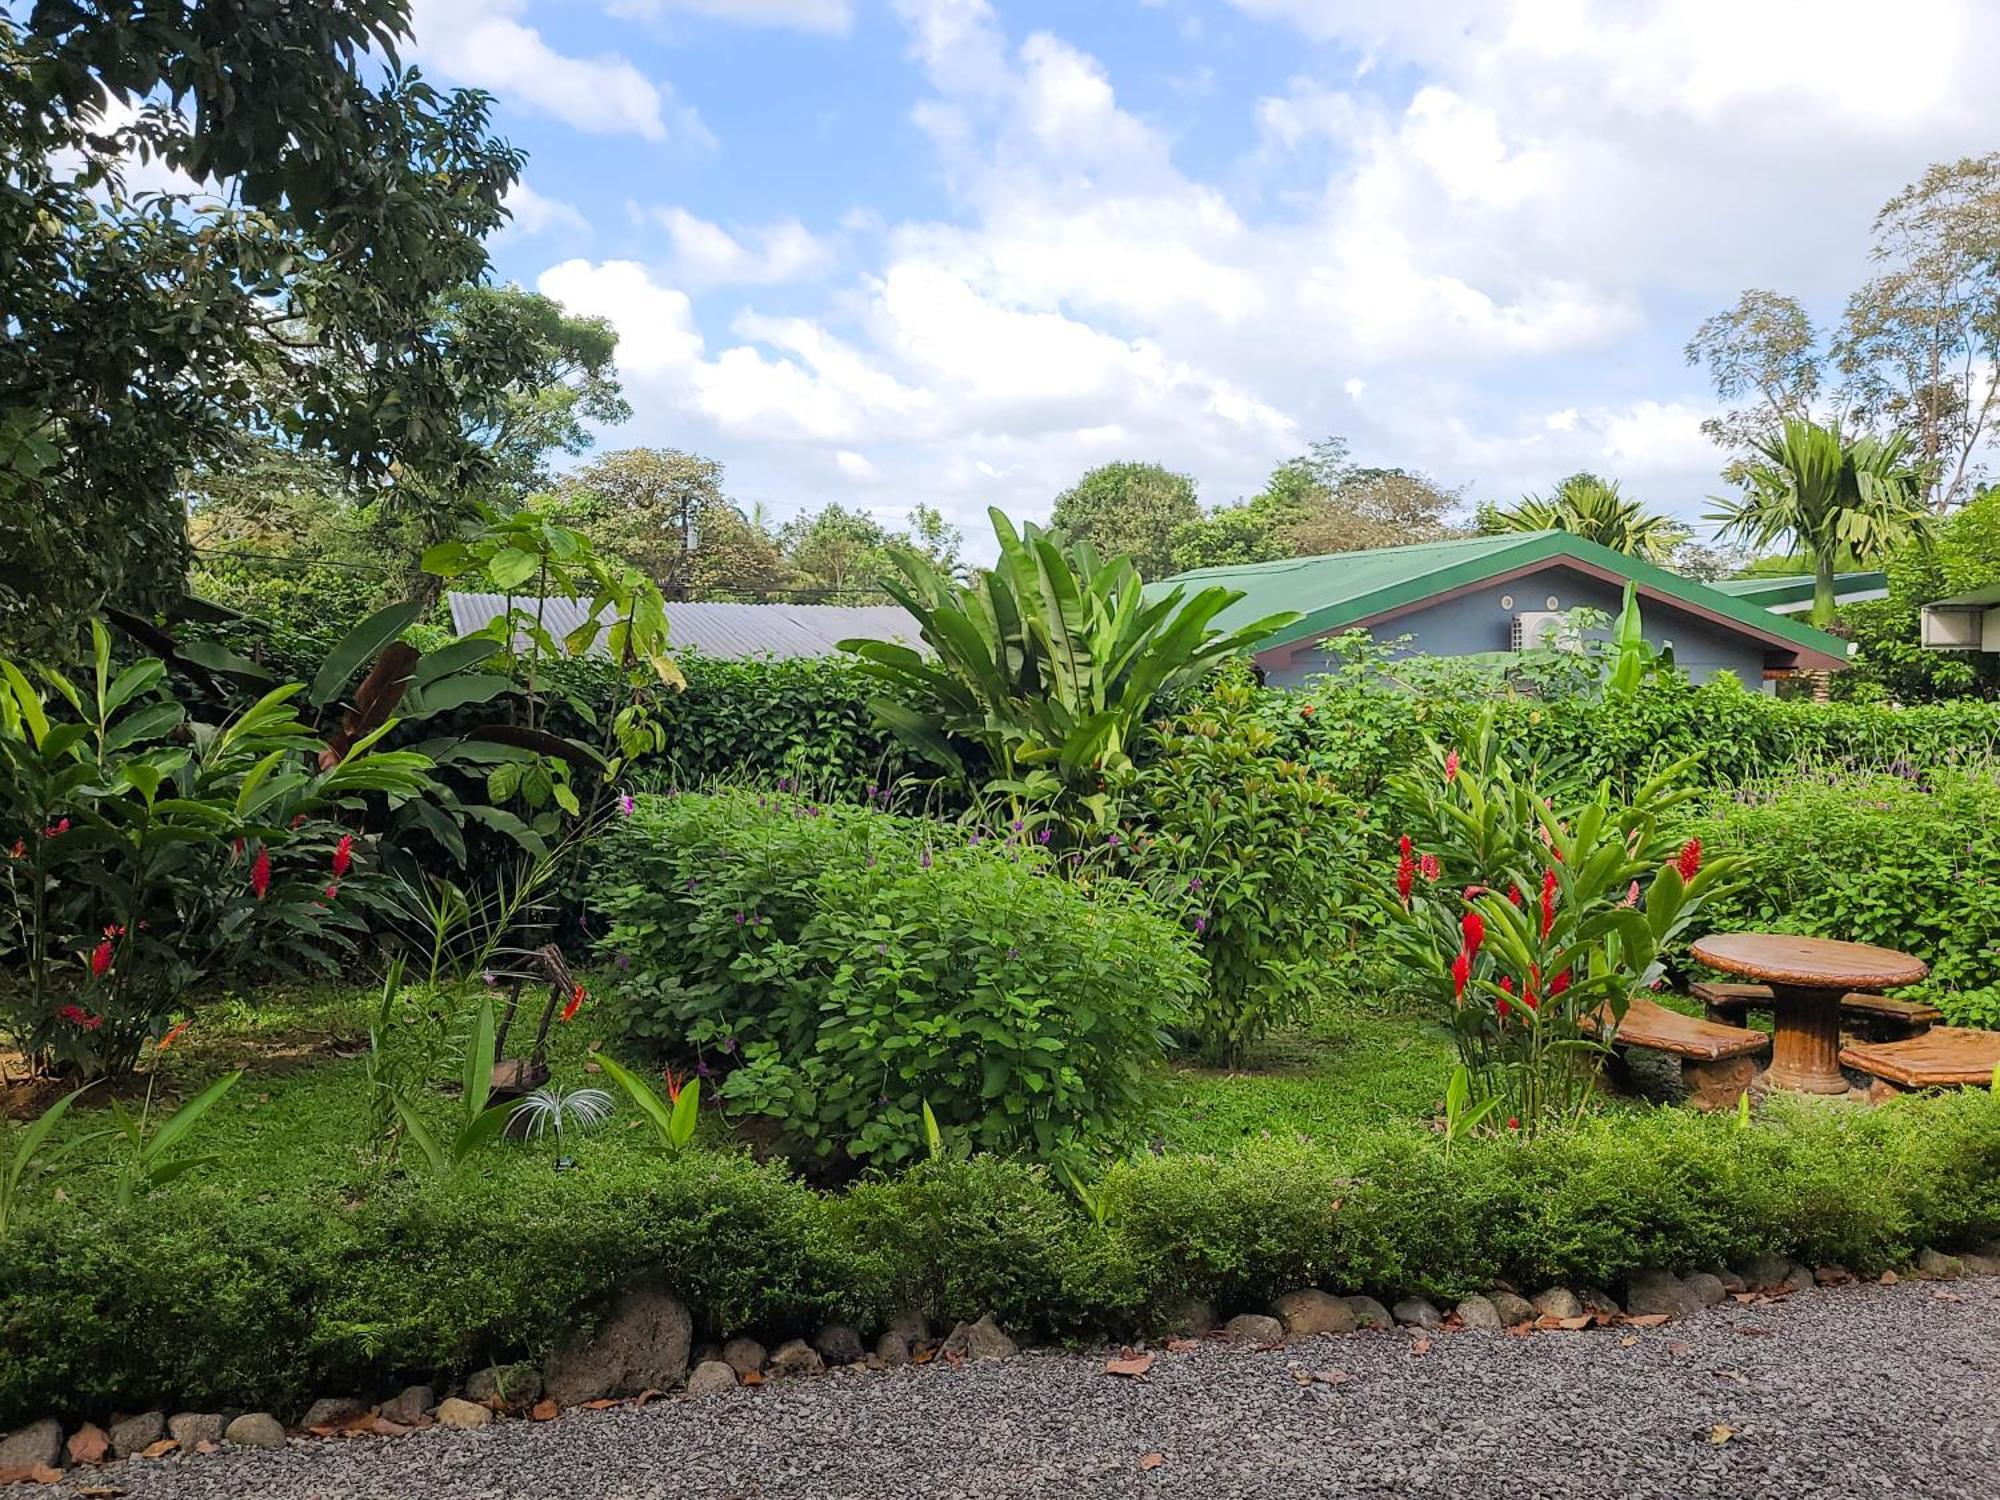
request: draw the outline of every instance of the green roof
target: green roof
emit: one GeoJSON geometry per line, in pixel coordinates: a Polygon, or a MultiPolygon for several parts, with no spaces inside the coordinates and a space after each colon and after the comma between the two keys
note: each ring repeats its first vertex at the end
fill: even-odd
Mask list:
{"type": "Polygon", "coordinates": [[[1192,590],[1217,584],[1243,593],[1213,623],[1226,631],[1279,611],[1298,611],[1304,618],[1270,636],[1261,650],[1327,636],[1394,610],[1534,564],[1568,559],[1638,584],[1639,591],[1732,623],[1769,642],[1844,664],[1847,646],[1843,640],[1696,581],[1565,532],[1550,530],[1474,537],[1189,571],[1152,585],[1153,591],[1181,585],[1192,590]]]}
{"type": "Polygon", "coordinates": [[[1955,597],[1932,601],[1928,608],[1968,608],[2000,605],[2000,584],[1992,584],[1955,597]]]}
{"type": "MultiPolygon", "coordinates": [[[[1809,574],[1741,578],[1719,581],[1708,585],[1718,591],[1769,609],[1780,605],[1810,600],[1814,591],[1814,576],[1809,574]]],[[[1834,591],[1837,600],[1851,595],[1885,590],[1887,586],[1886,574],[1882,571],[1838,573],[1834,579],[1834,591]]]]}

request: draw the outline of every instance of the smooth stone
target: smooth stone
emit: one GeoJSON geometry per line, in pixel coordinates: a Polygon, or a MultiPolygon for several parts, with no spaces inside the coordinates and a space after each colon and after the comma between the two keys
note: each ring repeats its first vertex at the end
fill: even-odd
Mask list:
{"type": "Polygon", "coordinates": [[[1841,1286],[1854,1283],[1857,1279],[1852,1271],[1837,1262],[1813,1268],[1815,1284],[1824,1287],[1841,1286]]]}
{"type": "Polygon", "coordinates": [[[1489,1298],[1475,1294],[1460,1301],[1455,1310],[1461,1325],[1467,1328],[1498,1330],[1505,1326],[1497,1309],[1489,1298]]]}
{"type": "Polygon", "coordinates": [[[1353,1315],[1357,1327],[1367,1329],[1387,1329],[1393,1327],[1394,1320],[1390,1312],[1377,1299],[1364,1295],[1352,1295],[1343,1299],[1353,1315]]]}
{"type": "Polygon", "coordinates": [[[100,1464],[112,1454],[109,1435],[101,1428],[91,1423],[87,1423],[70,1435],[65,1446],[67,1462],[70,1467],[100,1464]]]}
{"type": "Polygon", "coordinates": [[[802,1339],[793,1339],[779,1346],[770,1359],[770,1371],[778,1377],[799,1377],[821,1374],[825,1368],[821,1355],[802,1339]]]}
{"type": "Polygon", "coordinates": [[[865,1358],[866,1349],[857,1330],[845,1324],[829,1324],[821,1329],[812,1343],[827,1365],[845,1365],[859,1362],[865,1358]]]}
{"type": "Polygon", "coordinates": [[[405,1427],[414,1427],[422,1424],[435,1404],[435,1394],[430,1385],[412,1385],[406,1387],[395,1397],[381,1406],[380,1415],[389,1421],[405,1427]]]}
{"type": "Polygon", "coordinates": [[[1394,1319],[1398,1324],[1425,1329],[1435,1329],[1441,1327],[1444,1317],[1437,1307],[1427,1299],[1419,1297],[1411,1297],[1398,1300],[1392,1310],[1394,1319]]]}
{"type": "Polygon", "coordinates": [[[1018,1353],[1018,1346],[995,1323],[989,1313],[973,1323],[960,1322],[944,1340],[943,1351],[968,1360],[1002,1359],[1012,1357],[1018,1353]]]}
{"type": "Polygon", "coordinates": [[[1586,1310],[1582,1302],[1573,1291],[1563,1287],[1552,1287],[1541,1292],[1532,1299],[1532,1305],[1538,1317],[1551,1317],[1559,1319],[1572,1319],[1586,1315],[1586,1310]]]}
{"type": "Polygon", "coordinates": [[[1990,1256],[1974,1252],[1965,1252],[1958,1257],[1966,1275],[1986,1277],[2000,1276],[2000,1258],[1990,1256]]]}
{"type": "Polygon", "coordinates": [[[907,1309],[890,1316],[884,1331],[897,1334],[904,1338],[913,1348],[929,1340],[931,1336],[929,1324],[922,1313],[907,1309]]]}
{"type": "Polygon", "coordinates": [[[1287,1335],[1296,1336],[1351,1333],[1356,1329],[1356,1319],[1353,1311],[1343,1299],[1315,1289],[1302,1289],[1283,1294],[1271,1305],[1270,1314],[1281,1322],[1287,1335]]]}
{"type": "Polygon", "coordinates": [[[911,1361],[913,1352],[911,1344],[901,1333],[891,1330],[880,1334],[874,1353],[875,1360],[884,1368],[896,1368],[908,1365],[911,1361]]]}
{"type": "Polygon", "coordinates": [[[224,1441],[237,1446],[271,1449],[282,1448],[286,1441],[284,1429],[273,1415],[263,1412],[251,1412],[237,1417],[228,1424],[224,1432],[224,1441]]]}
{"type": "Polygon", "coordinates": [[[1753,1291],[1765,1291],[1779,1288],[1791,1273],[1793,1264],[1785,1257],[1761,1256],[1747,1261],[1735,1268],[1746,1289],[1753,1291]]]}
{"type": "Polygon", "coordinates": [[[1917,1255],[1916,1268],[1921,1275],[1928,1278],[1945,1280],[1956,1279],[1964,1274],[1965,1266],[1959,1257],[1942,1254],[1935,1249],[1926,1247],[1917,1255]]]}
{"type": "Polygon", "coordinates": [[[305,1429],[336,1426],[369,1412],[368,1403],[349,1397],[317,1399],[306,1411],[298,1425],[305,1429]]]}
{"type": "Polygon", "coordinates": [[[1285,1326],[1276,1318],[1261,1314],[1247,1313],[1230,1318],[1224,1326],[1224,1332],[1233,1338],[1260,1345],[1282,1344],[1285,1336],[1285,1326]]]}
{"type": "Polygon", "coordinates": [[[689,1376],[686,1389],[690,1396],[708,1395],[735,1388],[737,1381],[737,1372],[728,1364],[719,1360],[710,1360],[698,1364],[689,1376]]]}
{"type": "Polygon", "coordinates": [[[466,1381],[465,1398],[483,1404],[490,1404],[497,1400],[509,1408],[530,1406],[541,1397],[543,1388],[542,1373],[534,1363],[524,1361],[504,1365],[494,1364],[474,1372],[466,1381]]]}
{"type": "Polygon", "coordinates": [[[739,1376],[755,1374],[761,1372],[768,1358],[768,1352],[759,1341],[745,1337],[737,1337],[726,1342],[721,1351],[721,1359],[739,1376]]]}
{"type": "Polygon", "coordinates": [[[165,1412],[150,1411],[121,1419],[112,1423],[108,1430],[113,1455],[118,1458],[128,1458],[138,1454],[167,1435],[165,1412]]]}
{"type": "Polygon", "coordinates": [[[1614,1318],[1622,1314],[1623,1309],[1617,1300],[1601,1289],[1587,1286],[1579,1294],[1579,1299],[1585,1312],[1609,1318],[1614,1318]]]}
{"type": "Polygon", "coordinates": [[[436,1418],[439,1425],[449,1428],[465,1430],[487,1427],[493,1421],[494,1415],[490,1407],[457,1397],[451,1397],[444,1400],[437,1409],[436,1418]]]}
{"type": "Polygon", "coordinates": [[[1703,1306],[1711,1308],[1720,1305],[1729,1295],[1726,1286],[1720,1278],[1708,1272],[1695,1272],[1684,1279],[1684,1284],[1703,1306]]]}
{"type": "Polygon", "coordinates": [[[1496,1290],[1489,1293],[1487,1299],[1493,1306],[1504,1327],[1514,1327],[1533,1322],[1537,1315],[1534,1304],[1510,1290],[1496,1290]]]}
{"type": "Polygon", "coordinates": [[[1812,1290],[1817,1285],[1813,1272],[1805,1266],[1794,1264],[1779,1285],[1778,1290],[1789,1292],[1812,1290]]]}
{"type": "Polygon", "coordinates": [[[0,1443],[0,1469],[30,1469],[38,1467],[55,1467],[63,1449],[63,1430],[54,1418],[43,1418],[16,1430],[0,1443]]]}
{"type": "Polygon", "coordinates": [[[1202,1338],[1217,1328],[1217,1318],[1213,1305],[1204,1299],[1191,1298],[1179,1304],[1168,1313],[1157,1330],[1165,1337],[1202,1338]]]}
{"type": "Polygon", "coordinates": [[[1658,1270],[1641,1271],[1627,1286],[1626,1311],[1630,1316],[1658,1316],[1679,1317],[1692,1316],[1703,1310],[1701,1301],[1685,1282],[1670,1273],[1658,1270]]]}
{"type": "Polygon", "coordinates": [[[1735,1272],[1724,1268],[1713,1273],[1724,1286],[1726,1293],[1734,1295],[1746,1292],[1750,1290],[1742,1277],[1735,1272]]]}
{"type": "Polygon", "coordinates": [[[201,1443],[217,1444],[222,1440],[226,1423],[221,1413],[204,1413],[182,1412],[170,1416],[167,1423],[168,1435],[180,1444],[182,1450],[191,1452],[201,1443]]]}

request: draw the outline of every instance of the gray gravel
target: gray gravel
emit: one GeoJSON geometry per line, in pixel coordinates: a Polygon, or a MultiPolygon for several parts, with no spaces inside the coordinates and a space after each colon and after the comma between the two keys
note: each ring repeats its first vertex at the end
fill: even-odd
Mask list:
{"type": "Polygon", "coordinates": [[[1804,1294],[1778,1305],[1725,1307],[1662,1328],[1512,1336],[1479,1332],[1438,1334],[1421,1354],[1410,1330],[1318,1337],[1267,1353],[1214,1343],[1160,1358],[1143,1381],[1105,1376],[1102,1355],[1031,1354],[988,1365],[845,1374],[633,1409],[572,1413],[553,1423],[510,1422],[479,1432],[293,1444],[284,1451],[130,1462],[71,1479],[68,1489],[110,1485],[133,1497],[260,1497],[264,1500],[499,1500],[504,1497],[634,1500],[674,1497],[1113,1497],[1327,1495],[1878,1497],[1993,1497],[2000,1489],[2000,1281],[1862,1286],[1804,1294]],[[1301,1384],[1294,1373],[1339,1372],[1345,1379],[1301,1384]]]}

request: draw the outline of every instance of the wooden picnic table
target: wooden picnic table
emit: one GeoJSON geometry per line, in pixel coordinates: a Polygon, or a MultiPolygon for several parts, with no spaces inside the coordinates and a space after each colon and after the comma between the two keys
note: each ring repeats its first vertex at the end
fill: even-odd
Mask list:
{"type": "Polygon", "coordinates": [[[1849,991],[1877,992],[1917,982],[1928,974],[1927,965],[1912,956],[1872,945],[1783,934],[1713,934],[1691,944],[1691,957],[1710,967],[1765,983],[1771,987],[1774,1028],[1772,1060],[1763,1077],[1769,1087],[1816,1094],[1844,1094],[1849,1086],[1839,1066],[1841,997],[1849,991]]]}

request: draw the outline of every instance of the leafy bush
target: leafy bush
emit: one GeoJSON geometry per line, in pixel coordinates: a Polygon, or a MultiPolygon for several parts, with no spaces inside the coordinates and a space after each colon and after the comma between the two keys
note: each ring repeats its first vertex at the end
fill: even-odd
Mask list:
{"type": "Polygon", "coordinates": [[[942,1323],[991,1311],[1016,1335],[1128,1336],[1154,1330],[1184,1297],[1208,1297],[1226,1315],[1306,1284],[1383,1296],[1455,1297],[1495,1283],[1619,1286],[1647,1265],[1692,1271],[1763,1253],[1843,1263],[1864,1274],[1904,1262],[1921,1246],[1965,1247],[2000,1234],[2000,1097],[1981,1089],[1852,1112],[1775,1102],[1745,1130],[1730,1119],[1665,1110],[1601,1120],[1534,1139],[1472,1139],[1448,1153],[1432,1134],[1402,1127],[1322,1144],[1269,1136],[1222,1156],[1146,1156],[1112,1169],[1098,1185],[1100,1224],[1043,1168],[985,1157],[940,1161],[836,1195],[814,1192],[776,1168],[702,1150],[667,1156],[596,1139],[576,1172],[552,1174],[536,1152],[496,1152],[488,1170],[438,1183],[396,1183],[333,1211],[299,1185],[295,1162],[273,1161],[261,1192],[184,1180],[126,1212],[92,1201],[48,1202],[0,1248],[1,1428],[50,1413],[99,1417],[174,1401],[200,1410],[247,1404],[289,1412],[329,1389],[389,1391],[407,1379],[447,1381],[488,1360],[542,1355],[634,1275],[661,1275],[690,1306],[702,1335],[793,1336],[836,1314],[868,1328],[907,1307],[942,1323]]]}
{"type": "Polygon", "coordinates": [[[1204,1054],[1232,1060],[1272,1027],[1297,1020],[1327,983],[1330,940],[1340,930],[1351,889],[1357,836],[1355,810],[1331,780],[1275,753],[1276,736],[1253,712],[1256,691],[1239,676],[1219,681],[1203,702],[1154,725],[1127,810],[1147,836],[1131,842],[1124,872],[1142,881],[1199,936],[1209,982],[1191,1017],[1191,1029],[1204,1054]]]}
{"type": "Polygon", "coordinates": [[[1130,1137],[1148,1093],[1162,1028],[1180,1020],[1200,975],[1192,944],[1132,886],[1112,880],[1086,888],[1060,879],[1038,846],[1018,835],[929,846],[938,826],[859,808],[743,793],[651,798],[609,836],[593,872],[593,905],[612,923],[603,944],[631,968],[623,989],[631,1034],[725,1071],[722,1099],[773,1119],[815,1152],[886,1164],[917,1153],[925,1101],[952,1140],[982,1151],[1060,1155],[1130,1137]]]}
{"type": "Polygon", "coordinates": [[[1709,914],[1714,925],[1780,930],[1872,943],[1912,953],[1930,963],[1933,975],[1922,989],[1958,1025],[2000,1026],[2000,774],[1988,769],[1893,776],[1822,776],[1750,787],[1713,802],[1704,835],[1712,847],[1742,853],[1753,871],[1745,889],[1709,914]]]}

